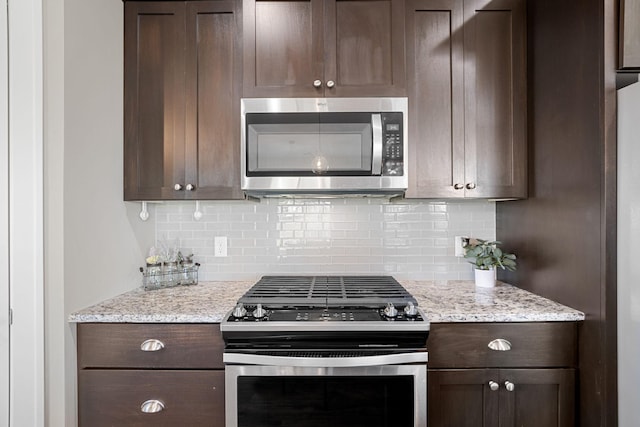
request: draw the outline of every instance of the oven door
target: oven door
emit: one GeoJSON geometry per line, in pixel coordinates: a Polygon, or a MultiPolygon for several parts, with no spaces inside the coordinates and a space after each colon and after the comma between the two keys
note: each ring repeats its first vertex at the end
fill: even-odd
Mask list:
{"type": "Polygon", "coordinates": [[[331,358],[273,356],[249,354],[225,354],[226,427],[426,427],[427,383],[427,352],[415,352],[410,353],[355,357],[343,356],[331,358]],[[242,361],[242,364],[232,364],[231,360],[242,361]]]}

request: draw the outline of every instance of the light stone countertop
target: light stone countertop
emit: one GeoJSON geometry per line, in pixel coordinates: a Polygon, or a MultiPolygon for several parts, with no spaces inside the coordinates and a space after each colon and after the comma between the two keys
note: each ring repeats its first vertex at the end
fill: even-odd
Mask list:
{"type": "MultiPolygon", "coordinates": [[[[547,321],[584,321],[583,313],[503,282],[490,289],[476,288],[473,281],[404,281],[400,283],[413,295],[431,323],[460,322],[524,322],[547,321]]],[[[71,314],[68,320],[72,322],[159,323],[219,323],[236,302],[255,282],[202,282],[196,285],[148,291],[138,288],[71,314]]]]}

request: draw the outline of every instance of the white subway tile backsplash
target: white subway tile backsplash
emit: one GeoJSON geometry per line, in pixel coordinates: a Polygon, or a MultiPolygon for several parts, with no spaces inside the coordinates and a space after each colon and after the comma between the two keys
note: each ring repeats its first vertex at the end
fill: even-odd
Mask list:
{"type": "Polygon", "coordinates": [[[200,202],[203,218],[199,221],[193,220],[194,202],[161,203],[155,206],[156,239],[177,239],[185,252],[194,253],[196,261],[200,263],[200,280],[254,280],[265,274],[392,274],[400,279],[416,280],[457,279],[472,279],[472,268],[465,259],[454,257],[454,235],[464,235],[488,239],[495,239],[495,203],[483,201],[393,201],[374,199],[266,199],[260,202],[200,202]],[[215,236],[226,236],[228,240],[228,257],[214,257],[213,242],[215,236]]]}

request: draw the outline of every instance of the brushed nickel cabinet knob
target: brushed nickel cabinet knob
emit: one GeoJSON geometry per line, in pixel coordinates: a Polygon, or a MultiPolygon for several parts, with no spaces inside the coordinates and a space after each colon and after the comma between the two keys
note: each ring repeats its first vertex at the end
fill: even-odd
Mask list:
{"type": "Polygon", "coordinates": [[[327,80],[326,86],[329,88],[333,88],[335,86],[335,82],[331,80],[329,80],[328,82],[327,80]]]}
{"type": "Polygon", "coordinates": [[[314,87],[319,88],[323,85],[322,84],[321,80],[317,80],[319,79],[315,80],[314,79],[313,85],[314,87]]]}
{"type": "Polygon", "coordinates": [[[192,191],[195,190],[195,186],[192,184],[187,184],[185,188],[187,192],[188,191],[192,191]]]}
{"type": "Polygon", "coordinates": [[[497,382],[493,381],[489,381],[489,384],[488,382],[491,391],[497,391],[499,388],[499,384],[497,382]]]}
{"type": "Polygon", "coordinates": [[[466,184],[466,188],[471,190],[476,188],[476,184],[472,182],[466,184]]]}
{"type": "Polygon", "coordinates": [[[455,191],[456,190],[460,190],[464,188],[464,185],[460,183],[456,183],[454,186],[455,191]]]}
{"type": "Polygon", "coordinates": [[[183,185],[177,183],[177,184],[174,185],[174,190],[177,191],[181,191],[183,189],[183,185]]]}
{"type": "Polygon", "coordinates": [[[515,390],[515,384],[509,381],[505,381],[505,383],[504,384],[507,391],[512,392],[515,390]]]}

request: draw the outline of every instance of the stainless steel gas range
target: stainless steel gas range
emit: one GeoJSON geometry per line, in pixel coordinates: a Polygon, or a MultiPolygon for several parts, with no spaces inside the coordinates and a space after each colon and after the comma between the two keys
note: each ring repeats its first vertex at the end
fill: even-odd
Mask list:
{"type": "Polygon", "coordinates": [[[429,322],[413,297],[391,276],[265,276],[246,293],[222,322],[221,329],[226,346],[224,356],[226,367],[226,427],[296,426],[301,427],[331,426],[336,427],[426,427],[426,365],[428,358],[426,343],[429,331],[429,322]]]}

